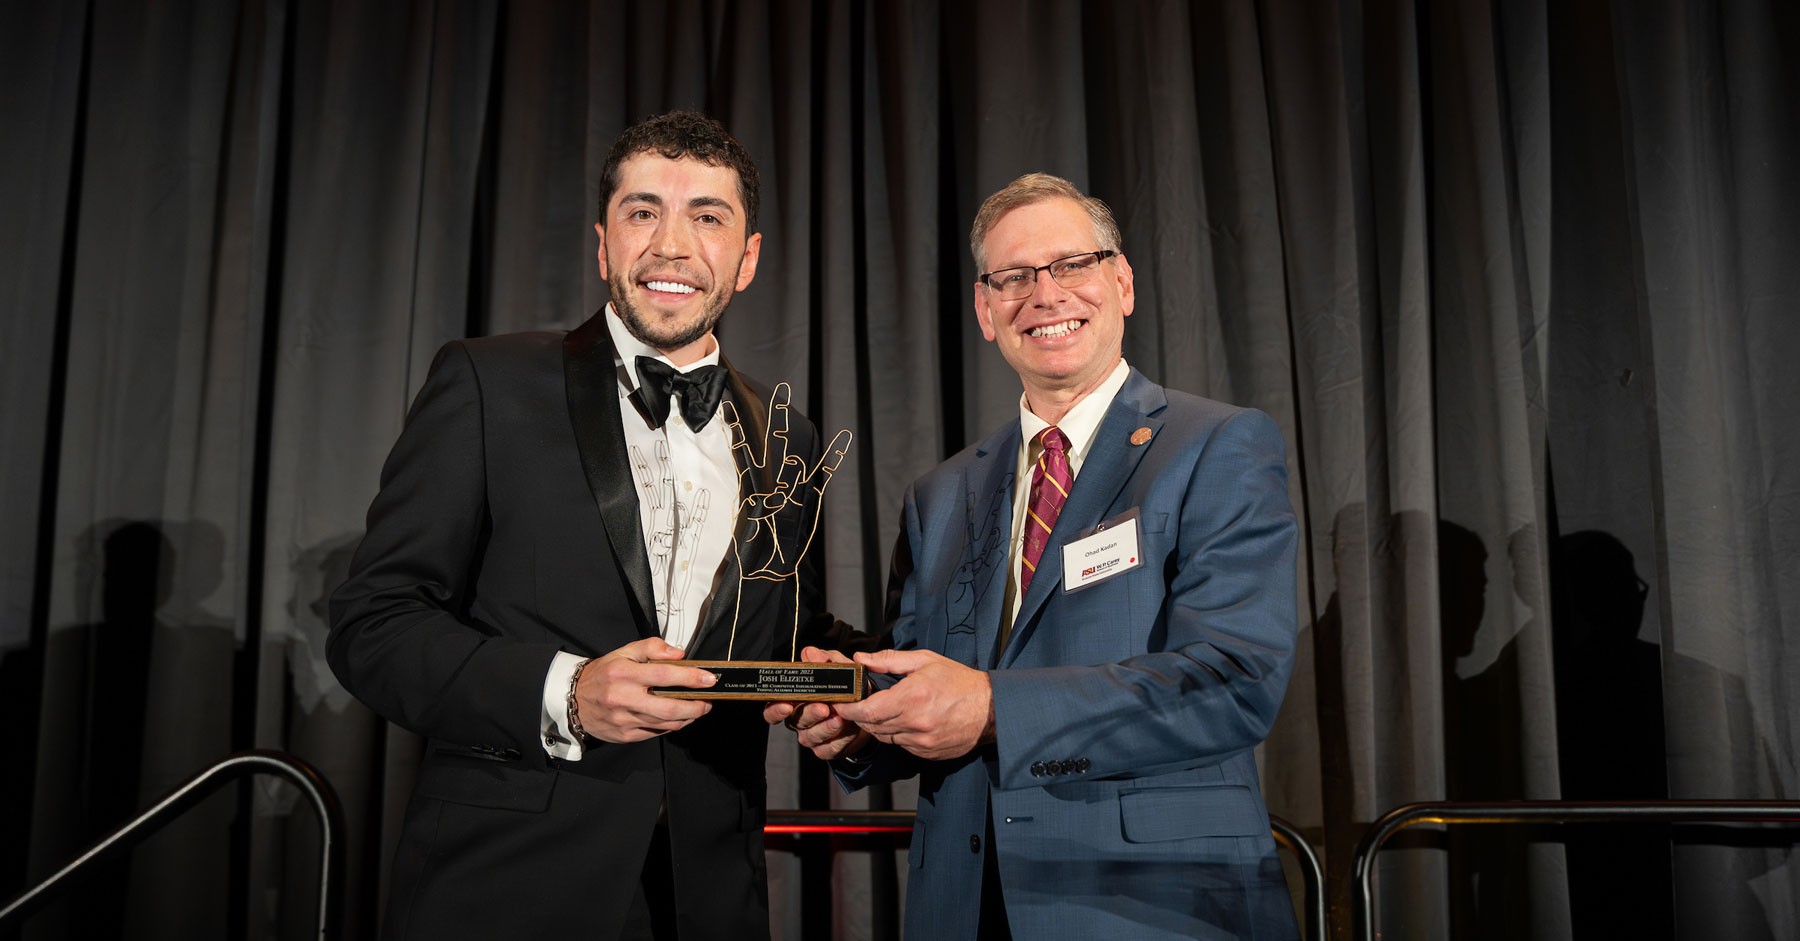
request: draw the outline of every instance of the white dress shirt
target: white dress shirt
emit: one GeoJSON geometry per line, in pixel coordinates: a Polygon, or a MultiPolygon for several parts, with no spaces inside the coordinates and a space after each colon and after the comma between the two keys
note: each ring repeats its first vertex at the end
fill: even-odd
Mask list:
{"type": "MultiPolygon", "coordinates": [[[[1033,468],[1042,450],[1032,440],[1051,424],[1031,411],[1026,397],[1022,392],[1019,405],[1021,434],[1014,485],[1014,493],[1007,587],[999,636],[999,648],[1003,650],[1022,601],[1018,588],[1021,569],[1025,516],[1028,507],[1033,468]]],[[[1079,476],[1085,457],[1090,452],[1094,439],[1110,405],[1129,376],[1130,368],[1122,358],[1105,380],[1073,406],[1056,425],[1069,440],[1068,458],[1072,480],[1079,476]]]]}
{"type": "MultiPolygon", "coordinates": [[[[639,496],[639,517],[651,571],[658,627],[665,642],[685,649],[705,617],[708,601],[721,577],[733,534],[738,497],[738,470],[732,453],[728,429],[720,411],[698,432],[687,427],[678,403],[673,403],[664,427],[654,428],[632,397],[640,382],[634,365],[639,355],[669,362],[667,358],[629,333],[609,303],[604,317],[616,351],[619,404],[627,452],[639,496]]],[[[556,758],[580,760],[584,743],[575,740],[567,721],[567,694],[574,670],[583,658],[563,650],[555,656],[543,686],[543,740],[547,753],[556,758]]],[[[710,351],[697,361],[675,369],[683,373],[721,361],[718,343],[713,339],[710,351]]]]}

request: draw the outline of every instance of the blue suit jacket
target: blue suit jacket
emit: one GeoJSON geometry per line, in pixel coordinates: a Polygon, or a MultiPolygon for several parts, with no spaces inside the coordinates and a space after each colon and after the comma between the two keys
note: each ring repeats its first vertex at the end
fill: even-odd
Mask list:
{"type": "Polygon", "coordinates": [[[1295,521],[1287,494],[1284,439],[1267,415],[1161,388],[1134,370],[1107,412],[1030,585],[1005,648],[996,650],[1006,579],[1019,425],[1016,420],[945,462],[910,488],[890,584],[888,618],[894,647],[930,649],[991,672],[997,742],[953,761],[926,762],[886,745],[862,769],[835,767],[847,787],[919,774],[920,794],[907,895],[908,938],[975,938],[983,860],[979,845],[990,808],[1007,913],[1015,937],[1292,938],[1298,935],[1260,792],[1252,749],[1266,735],[1286,688],[1295,638],[1295,521]],[[1075,591],[1065,591],[1061,546],[1137,509],[1142,566],[1075,591]],[[1132,444],[1137,429],[1149,429],[1148,442],[1132,444]]]}

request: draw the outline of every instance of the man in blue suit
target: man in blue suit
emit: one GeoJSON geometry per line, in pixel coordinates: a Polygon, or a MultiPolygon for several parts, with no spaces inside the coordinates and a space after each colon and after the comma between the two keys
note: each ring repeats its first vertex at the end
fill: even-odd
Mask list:
{"type": "MultiPolygon", "coordinates": [[[[1253,752],[1273,722],[1289,676],[1295,636],[1295,521],[1288,498],[1283,436],[1267,415],[1161,388],[1122,361],[1122,328],[1134,305],[1133,276],[1108,209],[1060,178],[1032,173],[987,199],[975,220],[971,242],[980,278],[973,291],[977,319],[1023,382],[1019,416],[926,475],[909,490],[888,593],[892,650],[855,656],[890,685],[860,703],[766,708],[765,720],[788,722],[849,789],[917,774],[920,778],[905,926],[908,938],[1294,938],[1297,928],[1262,801],[1253,752]]],[[[809,659],[842,658],[810,649],[809,659]]]]}

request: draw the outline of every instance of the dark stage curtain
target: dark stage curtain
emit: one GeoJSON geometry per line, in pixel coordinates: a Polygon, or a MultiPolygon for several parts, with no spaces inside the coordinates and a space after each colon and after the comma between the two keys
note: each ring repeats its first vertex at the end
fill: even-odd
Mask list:
{"type": "MultiPolygon", "coordinates": [[[[853,467],[829,492],[830,589],[839,613],[874,626],[903,487],[1014,411],[1019,383],[976,330],[966,232],[978,200],[1025,170],[1055,171],[1112,203],[1139,281],[1126,358],[1163,384],[1267,410],[1287,432],[1293,500],[1303,522],[1301,655],[1279,724],[1261,754],[1271,810],[1303,826],[1327,855],[1340,928],[1350,850],[1366,824],[1393,805],[1432,798],[1800,797],[1800,131],[1800,13],[1781,2],[845,2],[684,0],[644,3],[21,1],[0,5],[0,559],[0,892],[11,893],[199,767],[245,746],[287,748],[324,769],[350,811],[349,936],[370,938],[419,744],[349,699],[324,666],[325,596],[342,576],[385,455],[434,350],[450,337],[575,325],[604,302],[592,231],[598,162],[622,126],[668,107],[701,107],[727,121],[763,168],[766,244],[758,281],[729,311],[722,340],[740,367],[793,386],[820,426],[854,430],[853,467]]],[[[1787,844],[1709,830],[1680,839],[1587,830],[1565,843],[1473,831],[1417,840],[1382,857],[1382,921],[1391,937],[1800,936],[1800,865],[1787,844]]],[[[31,924],[28,937],[302,937],[315,848],[306,810],[280,785],[224,793],[31,924]]],[[[773,915],[783,936],[891,937],[905,860],[858,843],[825,865],[774,856],[773,915]]],[[[771,752],[774,805],[844,801],[781,740],[771,752]]]]}

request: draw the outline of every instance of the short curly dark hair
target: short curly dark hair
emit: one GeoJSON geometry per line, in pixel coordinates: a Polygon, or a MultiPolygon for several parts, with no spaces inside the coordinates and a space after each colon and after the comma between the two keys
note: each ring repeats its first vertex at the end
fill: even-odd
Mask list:
{"type": "Polygon", "coordinates": [[[746,235],[756,233],[760,197],[758,172],[748,153],[721,123],[702,113],[678,110],[646,119],[626,129],[609,149],[602,171],[598,204],[599,221],[605,225],[607,205],[619,186],[621,164],[632,156],[653,152],[672,160],[688,157],[707,165],[727,167],[736,172],[747,224],[746,235]]]}

